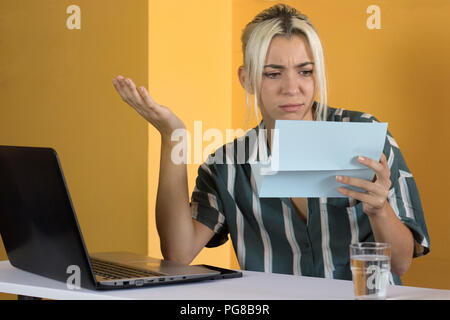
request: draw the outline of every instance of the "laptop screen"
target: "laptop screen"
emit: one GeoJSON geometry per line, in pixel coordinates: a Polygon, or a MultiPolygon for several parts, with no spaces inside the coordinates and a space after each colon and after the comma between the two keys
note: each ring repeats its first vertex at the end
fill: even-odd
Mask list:
{"type": "Polygon", "coordinates": [[[87,252],[79,227],[57,154],[53,149],[47,148],[23,147],[0,146],[0,231],[7,254],[11,264],[15,267],[61,281],[66,281],[69,276],[70,266],[77,266],[81,273],[81,287],[93,288],[95,285],[89,264],[87,252]]]}

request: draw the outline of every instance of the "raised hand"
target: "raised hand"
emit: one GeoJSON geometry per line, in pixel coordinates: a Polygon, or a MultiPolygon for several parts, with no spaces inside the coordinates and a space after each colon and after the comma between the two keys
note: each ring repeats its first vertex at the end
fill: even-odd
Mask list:
{"type": "Polygon", "coordinates": [[[142,85],[138,90],[132,80],[119,75],[115,78],[112,81],[115,88],[123,100],[132,107],[144,118],[149,122],[160,132],[162,136],[170,137],[173,131],[180,128],[184,129],[185,127],[184,123],[167,107],[157,104],[151,97],[146,89],[142,85]]]}

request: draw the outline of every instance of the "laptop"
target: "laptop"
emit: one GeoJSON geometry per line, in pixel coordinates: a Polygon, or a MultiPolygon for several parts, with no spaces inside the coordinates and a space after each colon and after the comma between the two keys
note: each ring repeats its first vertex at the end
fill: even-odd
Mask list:
{"type": "Polygon", "coordinates": [[[57,153],[51,148],[0,146],[0,232],[10,263],[16,268],[56,280],[66,282],[69,288],[81,288],[100,290],[129,288],[212,279],[242,277],[242,272],[204,265],[186,265],[128,252],[112,252],[88,254],[57,153]]]}

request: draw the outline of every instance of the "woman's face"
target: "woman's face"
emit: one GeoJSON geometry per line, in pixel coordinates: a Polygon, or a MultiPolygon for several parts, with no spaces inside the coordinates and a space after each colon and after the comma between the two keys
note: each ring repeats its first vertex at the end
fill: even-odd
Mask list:
{"type": "Polygon", "coordinates": [[[263,70],[260,95],[260,110],[267,128],[273,128],[275,120],[313,120],[313,112],[312,107],[314,100],[316,87],[315,83],[313,58],[307,41],[304,36],[295,35],[289,39],[283,36],[277,36],[273,38],[267,52],[266,59],[263,70]]]}

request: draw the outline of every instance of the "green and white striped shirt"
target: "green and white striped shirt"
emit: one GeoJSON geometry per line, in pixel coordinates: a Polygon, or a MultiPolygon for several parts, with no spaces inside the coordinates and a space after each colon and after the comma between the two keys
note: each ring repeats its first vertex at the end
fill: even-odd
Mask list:
{"type": "MultiPolygon", "coordinates": [[[[263,126],[263,121],[260,125],[250,130],[242,137],[236,139],[220,148],[204,163],[199,168],[195,188],[192,194],[191,205],[193,218],[212,229],[216,233],[206,247],[214,247],[225,243],[230,235],[241,269],[257,271],[351,280],[352,276],[350,268],[349,245],[354,242],[365,242],[374,241],[374,236],[367,216],[362,209],[362,203],[350,198],[307,198],[308,219],[306,224],[301,220],[289,198],[258,198],[255,181],[248,161],[249,155],[258,150],[257,143],[250,143],[255,139],[249,139],[249,132],[256,129],[256,135],[263,126]],[[245,146],[245,161],[238,161],[236,151],[245,146]],[[210,161],[217,158],[219,154],[223,156],[221,163],[210,161]]],[[[386,156],[391,172],[392,186],[389,193],[388,201],[398,217],[412,232],[415,241],[423,247],[423,254],[429,253],[430,242],[417,187],[395,140],[388,131],[383,152],[386,156]]],[[[370,114],[328,107],[327,121],[373,122],[377,120],[370,114]]],[[[392,273],[391,283],[401,284],[400,278],[392,273]]]]}

